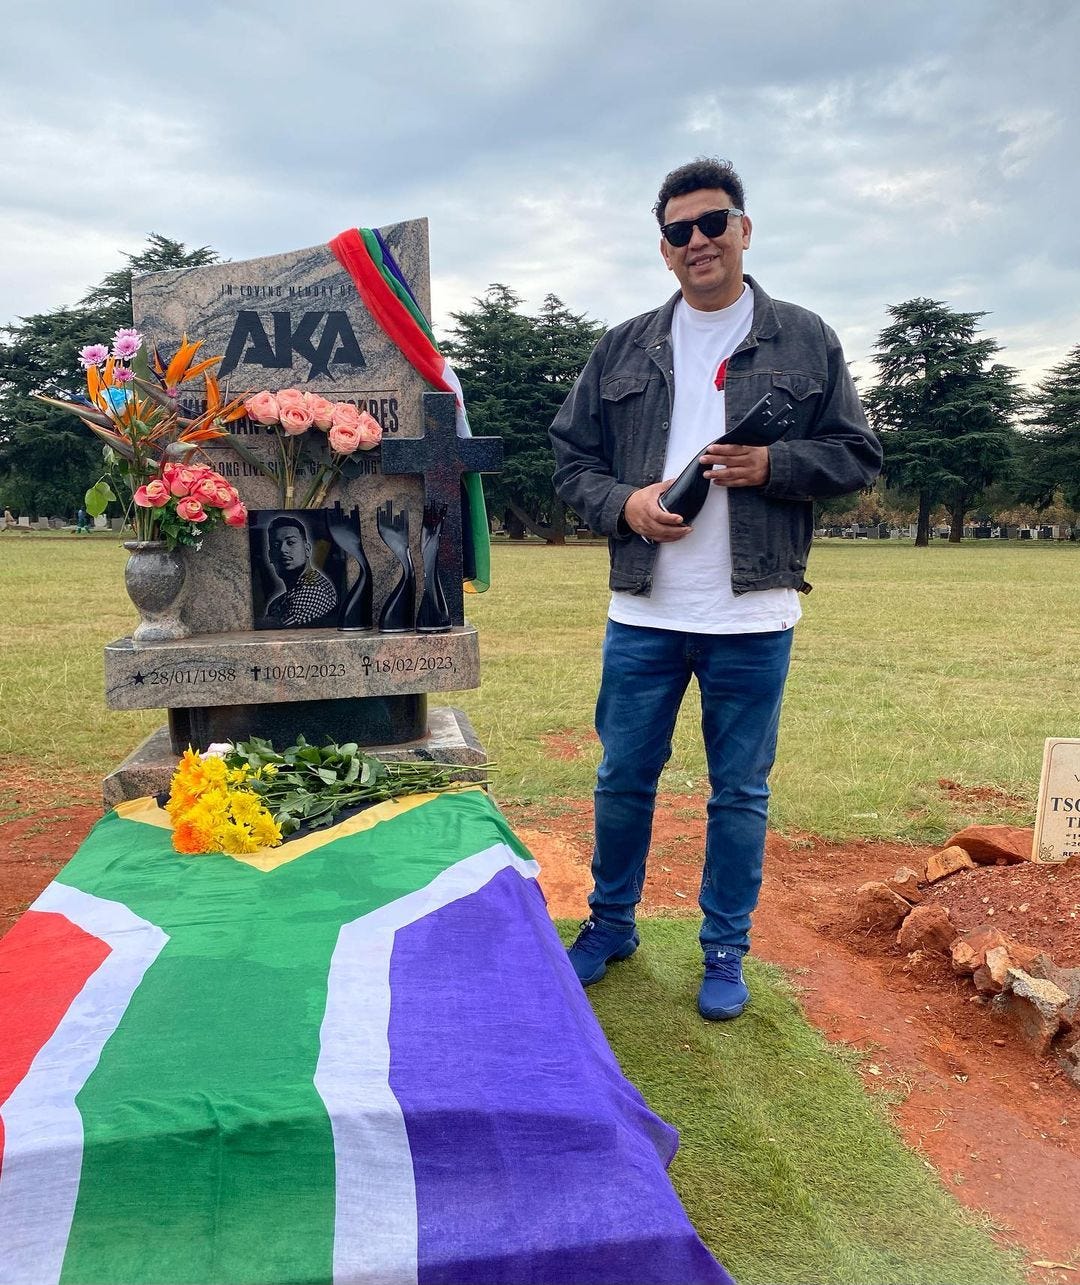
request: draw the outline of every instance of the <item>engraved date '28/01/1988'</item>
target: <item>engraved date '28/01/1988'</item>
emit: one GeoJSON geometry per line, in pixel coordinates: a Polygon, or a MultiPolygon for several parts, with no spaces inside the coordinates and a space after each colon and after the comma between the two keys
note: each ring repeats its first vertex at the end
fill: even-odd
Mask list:
{"type": "MultiPolygon", "coordinates": [[[[181,668],[135,673],[130,680],[132,685],[167,688],[236,682],[237,670],[235,664],[217,667],[181,668]]],[[[248,672],[255,682],[303,681],[333,678],[346,679],[349,675],[349,666],[342,662],[313,662],[248,666],[248,672]]],[[[453,656],[442,655],[411,657],[374,657],[365,654],[358,659],[365,678],[373,674],[405,674],[443,671],[453,673],[456,667],[453,656]]]]}

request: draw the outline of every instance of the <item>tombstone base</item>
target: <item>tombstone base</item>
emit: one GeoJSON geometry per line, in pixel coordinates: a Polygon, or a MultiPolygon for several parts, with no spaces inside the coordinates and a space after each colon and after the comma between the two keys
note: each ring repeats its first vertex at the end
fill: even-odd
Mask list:
{"type": "MultiPolygon", "coordinates": [[[[486,754],[464,712],[453,707],[439,706],[430,710],[425,734],[415,739],[392,744],[377,744],[364,747],[364,751],[386,761],[413,759],[461,765],[460,780],[474,779],[479,775],[469,770],[485,762],[486,754]]],[[[169,726],[162,726],[149,736],[103,780],[103,804],[106,811],[124,801],[166,792],[177,764],[178,752],[174,751],[169,726]]]]}
{"type": "Polygon", "coordinates": [[[428,730],[427,693],[287,702],[274,704],[232,705],[168,709],[171,748],[178,756],[189,746],[202,752],[215,742],[246,740],[254,736],[270,742],[279,750],[295,743],[301,733],[312,739],[311,729],[317,728],[320,741],[355,742],[364,747],[371,745],[390,746],[421,739],[428,730]]]}

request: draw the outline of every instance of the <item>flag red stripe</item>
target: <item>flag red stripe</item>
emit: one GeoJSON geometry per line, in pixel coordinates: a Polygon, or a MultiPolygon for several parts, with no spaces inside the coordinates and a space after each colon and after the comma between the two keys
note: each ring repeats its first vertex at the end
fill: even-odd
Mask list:
{"type": "Polygon", "coordinates": [[[358,231],[351,228],[335,237],[328,245],[344,269],[348,272],[372,317],[427,383],[451,392],[443,374],[444,359],[432,346],[405,307],[385,282],[377,266],[372,260],[358,231]]]}
{"type": "MultiPolygon", "coordinates": [[[[38,1052],[53,1034],[70,1005],[90,977],[111,952],[107,943],[78,927],[61,914],[29,910],[16,922],[0,943],[0,1012],[3,1016],[3,1038],[0,1042],[0,1109],[27,1072],[38,1052]]],[[[3,1122],[0,1116],[0,1169],[3,1161],[3,1122]]]]}

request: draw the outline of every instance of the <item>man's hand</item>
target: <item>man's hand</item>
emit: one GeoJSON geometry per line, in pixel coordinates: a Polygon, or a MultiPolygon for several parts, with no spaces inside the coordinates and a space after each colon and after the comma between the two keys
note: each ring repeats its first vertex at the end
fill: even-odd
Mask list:
{"type": "Polygon", "coordinates": [[[703,464],[707,466],[706,474],[714,484],[727,487],[762,486],[768,481],[770,468],[768,448],[763,446],[726,445],[714,443],[708,447],[701,457],[703,464]]]}
{"type": "Polygon", "coordinates": [[[676,479],[668,479],[642,488],[634,492],[627,501],[623,511],[623,517],[631,529],[645,538],[656,543],[677,541],[689,534],[692,528],[684,522],[680,515],[667,513],[658,504],[659,497],[676,479]]]}

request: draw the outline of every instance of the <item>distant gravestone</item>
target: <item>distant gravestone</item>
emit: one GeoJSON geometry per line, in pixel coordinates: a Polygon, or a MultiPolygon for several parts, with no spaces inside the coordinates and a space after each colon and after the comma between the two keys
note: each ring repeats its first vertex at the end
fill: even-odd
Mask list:
{"type": "Polygon", "coordinates": [[[31,518],[28,516],[20,516],[17,520],[17,525],[21,527],[27,528],[31,527],[31,518]]]}
{"type": "Polygon", "coordinates": [[[1032,855],[1035,862],[1060,863],[1080,854],[1080,738],[1049,738],[1045,741],[1032,855]]]}
{"type": "MultiPolygon", "coordinates": [[[[351,278],[325,244],[268,258],[151,274],[133,281],[134,325],[167,357],[185,336],[206,341],[200,356],[223,355],[217,375],[231,396],[293,387],[365,409],[383,426],[382,448],[355,456],[355,465],[331,490],[325,504],[359,511],[363,549],[371,569],[374,620],[396,584],[401,565],[377,533],[376,511],[388,503],[408,510],[411,560],[422,569],[421,534],[425,500],[447,505],[437,567],[454,626],[443,633],[345,633],[332,628],[255,628],[250,532],[222,526],[208,535],[200,551],[187,554],[188,579],[180,612],[190,637],[140,646],[124,638],[106,648],[106,699],[111,708],[166,708],[169,720],[166,754],[157,736],[106,782],[106,803],[148,791],[148,759],[258,734],[282,746],[302,734],[309,740],[354,740],[371,748],[424,743],[453,714],[463,729],[426,756],[473,763],[483,758],[464,717],[456,711],[427,712],[427,692],[464,690],[480,685],[477,633],[464,619],[461,581],[463,561],[459,484],[461,471],[494,471],[502,460],[499,440],[457,438],[452,394],[426,392],[427,384],[370,316],[351,278]]],[[[423,312],[431,313],[426,219],[380,228],[423,312]]],[[[250,511],[281,508],[277,483],[228,445],[209,442],[204,450],[210,464],[234,484],[250,511]]],[[[251,453],[273,468],[279,455],[274,431],[244,419],[230,427],[251,453]]],[[[299,481],[299,495],[316,471],[313,464],[299,481]]],[[[185,409],[200,414],[204,405],[189,399],[185,409]]]]}
{"type": "Polygon", "coordinates": [[[109,519],[105,514],[101,514],[93,519],[93,524],[96,529],[107,529],[109,525],[109,519]]]}

